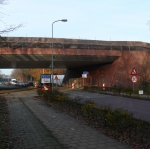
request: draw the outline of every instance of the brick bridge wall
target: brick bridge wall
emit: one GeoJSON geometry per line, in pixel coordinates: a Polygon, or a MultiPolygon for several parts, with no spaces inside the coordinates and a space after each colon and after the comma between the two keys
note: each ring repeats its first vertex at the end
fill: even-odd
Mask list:
{"type": "MultiPolygon", "coordinates": [[[[143,75],[144,72],[145,74],[147,81],[150,77],[149,73],[147,72],[150,68],[149,63],[150,65],[150,51],[143,51],[138,50],[140,51],[123,51],[121,52],[121,56],[114,62],[112,64],[108,64],[103,66],[98,66],[90,68],[83,68],[80,70],[80,74],[76,75],[78,76],[78,79],[71,79],[69,85],[71,88],[71,82],[72,82],[79,83],[81,87],[82,86],[87,85],[94,86],[98,86],[102,87],[103,82],[108,87],[110,87],[116,84],[118,85],[122,85],[128,87],[132,87],[133,85],[131,80],[131,76],[130,74],[133,68],[134,67],[135,67],[138,73],[138,81],[135,85],[135,87],[139,85],[138,84],[140,81],[140,76],[143,75]],[[84,71],[89,71],[89,73],[87,76],[87,78],[83,80],[82,76],[81,78],[81,73],[84,71]],[[145,66],[144,68],[143,62],[145,62],[145,66]]],[[[80,69],[71,69],[70,72],[70,76],[73,76],[70,78],[74,78],[79,70],[80,69]]]]}

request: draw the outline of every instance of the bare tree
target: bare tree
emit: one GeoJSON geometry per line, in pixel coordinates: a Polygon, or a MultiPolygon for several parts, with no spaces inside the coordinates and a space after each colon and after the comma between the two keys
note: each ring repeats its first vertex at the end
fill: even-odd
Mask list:
{"type": "Polygon", "coordinates": [[[4,1],[6,0],[0,0],[0,4],[4,4],[4,1]]]}
{"type": "MultiPolygon", "coordinates": [[[[10,26],[5,28],[1,30],[0,31],[0,35],[2,35],[2,34],[10,32],[15,30],[21,27],[23,27],[23,24],[20,24],[16,26],[12,25],[8,25],[10,26]]],[[[0,0],[0,5],[4,5],[8,3],[5,2],[8,0],[0,0]]],[[[2,20],[2,16],[4,15],[6,15],[1,12],[0,13],[0,22],[4,24],[5,24],[2,20]]]]}

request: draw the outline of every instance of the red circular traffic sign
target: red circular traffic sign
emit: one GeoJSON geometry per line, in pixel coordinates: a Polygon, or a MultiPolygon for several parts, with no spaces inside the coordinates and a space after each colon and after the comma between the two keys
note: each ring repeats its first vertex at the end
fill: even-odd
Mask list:
{"type": "Polygon", "coordinates": [[[137,76],[132,76],[131,79],[132,82],[135,83],[139,80],[138,79],[137,76]]]}

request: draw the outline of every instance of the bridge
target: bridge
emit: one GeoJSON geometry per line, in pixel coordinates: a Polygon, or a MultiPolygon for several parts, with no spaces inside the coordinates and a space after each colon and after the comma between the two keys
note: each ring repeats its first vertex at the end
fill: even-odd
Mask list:
{"type": "MultiPolygon", "coordinates": [[[[106,41],[88,40],[66,39],[56,38],[58,39],[53,39],[54,55],[54,66],[58,68],[72,68],[84,66],[99,65],[107,64],[112,63],[119,57],[121,56],[121,51],[128,50],[149,49],[150,45],[146,43],[138,42],[133,42],[123,41],[125,42],[118,41],[112,42],[114,41],[106,41]]],[[[52,59],[51,60],[52,48],[52,39],[50,38],[39,38],[17,37],[1,37],[0,40],[0,68],[47,68],[50,66],[52,59]]]]}
{"type": "Polygon", "coordinates": [[[75,39],[53,38],[55,39],[47,38],[42,38],[20,37],[0,37],[0,68],[49,68],[51,64],[52,58],[52,43],[53,41],[54,68],[66,68],[70,70],[71,74],[79,74],[74,77],[79,77],[84,70],[90,71],[90,76],[96,76],[100,81],[99,77],[103,78],[103,80],[110,79],[109,84],[113,84],[117,80],[121,81],[125,81],[125,78],[129,80],[129,74],[133,66],[139,67],[142,62],[143,58],[149,59],[150,43],[131,41],[111,41],[85,40],[75,39]]]}

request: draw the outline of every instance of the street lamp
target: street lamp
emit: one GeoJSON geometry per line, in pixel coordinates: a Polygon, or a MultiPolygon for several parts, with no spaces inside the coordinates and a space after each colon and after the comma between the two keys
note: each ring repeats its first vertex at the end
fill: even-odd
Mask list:
{"type": "Polygon", "coordinates": [[[52,70],[52,80],[51,78],[52,81],[52,93],[54,89],[54,85],[53,84],[54,84],[53,73],[54,66],[53,63],[54,63],[53,60],[54,62],[53,57],[53,24],[60,21],[65,22],[67,22],[67,19],[61,19],[63,20],[58,20],[53,22],[52,25],[52,66],[51,64],[52,70]]]}

